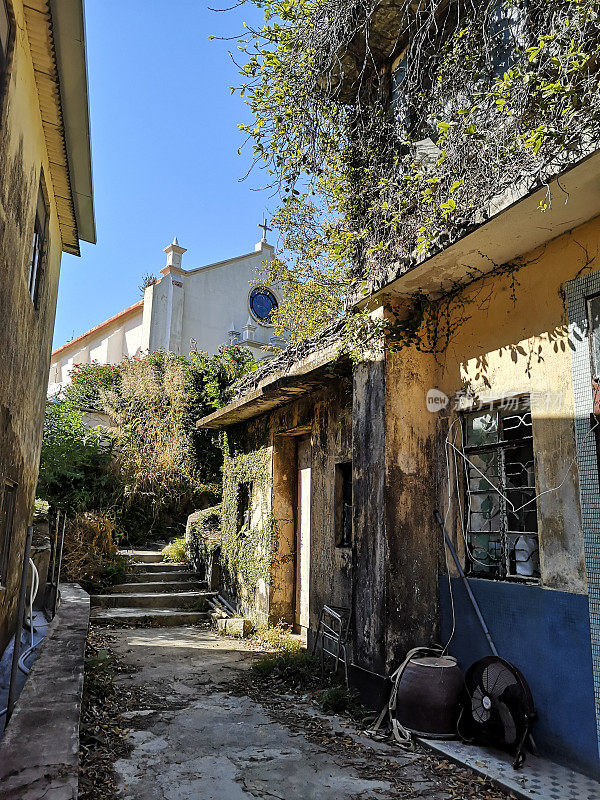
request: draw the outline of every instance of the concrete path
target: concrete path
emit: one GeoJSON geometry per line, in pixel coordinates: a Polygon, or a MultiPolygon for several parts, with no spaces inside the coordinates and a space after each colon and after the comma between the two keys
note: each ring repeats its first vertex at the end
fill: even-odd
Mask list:
{"type": "Polygon", "coordinates": [[[481,794],[473,794],[474,787],[483,787],[476,779],[464,781],[464,793],[455,793],[456,768],[446,763],[444,770],[429,754],[408,755],[386,745],[368,740],[343,721],[322,717],[303,699],[287,696],[258,702],[232,686],[244,674],[257,654],[248,650],[242,642],[220,637],[196,626],[165,629],[123,629],[110,631],[111,646],[122,662],[135,671],[116,677],[122,687],[143,689],[147,697],[156,698],[156,703],[146,703],[144,709],[124,712],[122,723],[130,728],[128,737],[133,746],[131,753],[114,764],[119,780],[119,797],[128,800],[255,800],[261,798],[280,800],[377,800],[396,798],[428,798],[438,800],[454,797],[502,797],[494,790],[481,794]]]}

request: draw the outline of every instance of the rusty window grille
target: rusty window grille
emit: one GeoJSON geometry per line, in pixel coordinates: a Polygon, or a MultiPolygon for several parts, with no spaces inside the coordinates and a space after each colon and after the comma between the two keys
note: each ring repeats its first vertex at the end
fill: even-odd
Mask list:
{"type": "Polygon", "coordinates": [[[529,401],[525,399],[515,399],[504,407],[492,408],[467,414],[463,417],[466,499],[466,515],[469,563],[470,573],[479,577],[508,580],[539,581],[540,575],[536,489],[531,415],[529,401]]]}
{"type": "Polygon", "coordinates": [[[40,292],[44,270],[46,232],[47,210],[41,183],[40,184],[35,217],[30,260],[29,267],[28,288],[31,299],[35,307],[38,307],[40,292]]]}
{"type": "Polygon", "coordinates": [[[8,578],[8,569],[13,530],[17,488],[17,484],[10,482],[4,483],[0,509],[0,585],[5,586],[8,578]]]}

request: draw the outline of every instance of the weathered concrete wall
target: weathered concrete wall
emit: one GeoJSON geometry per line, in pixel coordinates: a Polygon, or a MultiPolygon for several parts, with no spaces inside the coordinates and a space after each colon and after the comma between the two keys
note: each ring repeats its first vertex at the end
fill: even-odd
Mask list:
{"type": "Polygon", "coordinates": [[[385,444],[386,430],[385,407],[385,362],[383,356],[368,359],[356,366],[354,374],[353,422],[353,521],[355,574],[353,584],[353,660],[360,666],[375,672],[383,672],[385,657],[385,633],[386,629],[385,584],[386,549],[387,545],[385,487],[385,444]]]}
{"type": "Polygon", "coordinates": [[[407,651],[415,646],[428,645],[438,640],[439,626],[437,611],[437,578],[441,553],[439,531],[434,522],[434,511],[439,502],[438,493],[437,455],[443,452],[443,446],[437,433],[435,416],[425,410],[423,388],[429,384],[437,366],[433,357],[405,351],[400,354],[388,353],[386,358],[385,387],[386,438],[384,443],[385,463],[385,506],[387,545],[385,570],[386,580],[386,665],[388,669],[403,659],[407,651]]]}
{"type": "MultiPolygon", "coordinates": [[[[530,394],[531,402],[538,509],[542,587],[578,593],[586,593],[583,543],[575,452],[571,363],[563,285],[581,271],[599,269],[600,221],[595,220],[523,257],[523,268],[481,280],[465,290],[450,307],[450,324],[455,327],[447,347],[434,355],[409,347],[386,354],[385,391],[386,413],[386,565],[387,664],[396,663],[408,647],[426,644],[439,638],[437,573],[445,571],[441,533],[432,513],[437,507],[444,513],[448,507],[448,484],[446,479],[445,440],[448,429],[460,417],[454,403],[439,413],[431,413],[426,406],[427,390],[436,387],[451,398],[458,392],[470,391],[477,397],[493,400],[509,396],[530,394]]],[[[452,484],[448,527],[462,556],[465,550],[459,532],[459,508],[456,491],[452,484]]]]}
{"type": "MultiPolygon", "coordinates": [[[[322,604],[351,605],[351,549],[335,547],[334,514],[335,464],[351,459],[351,408],[352,396],[350,379],[332,380],[330,385],[246,424],[229,429],[229,441],[247,451],[267,447],[271,451],[270,496],[266,508],[273,516],[275,531],[273,542],[277,550],[273,562],[267,602],[263,601],[262,587],[259,586],[255,603],[258,611],[274,623],[283,620],[291,624],[294,619],[294,603],[296,495],[296,441],[298,436],[310,434],[312,446],[311,469],[312,495],[311,522],[310,616],[311,628],[316,628],[322,604]]],[[[263,506],[258,498],[252,497],[253,525],[261,526],[257,514],[263,506]]]]}
{"type": "Polygon", "coordinates": [[[31,520],[39,459],[45,397],[58,284],[61,247],[56,205],[50,185],[46,184],[49,212],[45,273],[36,310],[29,296],[27,280],[38,188],[42,172],[46,181],[50,174],[26,29],[20,0],[12,3],[16,16],[15,39],[9,61],[9,71],[0,112],[0,300],[0,490],[6,480],[18,484],[13,538],[10,551],[7,587],[0,588],[0,652],[4,649],[14,623],[26,527],[31,520]]]}
{"type": "Polygon", "coordinates": [[[512,394],[529,393],[531,401],[536,484],[540,496],[538,502],[538,525],[540,533],[541,585],[565,591],[586,593],[586,585],[577,469],[575,464],[574,411],[571,359],[564,295],[564,284],[580,272],[600,270],[600,220],[596,219],[523,258],[525,266],[513,275],[475,286],[465,296],[467,312],[473,310],[472,316],[459,327],[446,353],[439,374],[439,387],[448,394],[463,389],[494,398],[512,394]]]}

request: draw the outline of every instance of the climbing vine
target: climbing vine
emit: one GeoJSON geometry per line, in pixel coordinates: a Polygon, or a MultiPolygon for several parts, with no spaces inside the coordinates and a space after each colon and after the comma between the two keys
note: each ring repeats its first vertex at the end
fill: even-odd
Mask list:
{"type": "Polygon", "coordinates": [[[223,496],[221,510],[221,565],[224,569],[229,587],[240,600],[251,600],[260,583],[269,584],[271,580],[273,561],[277,554],[276,528],[270,505],[270,485],[271,451],[266,447],[257,447],[246,452],[229,442],[229,437],[224,433],[221,438],[224,457],[223,472],[223,496]],[[245,487],[245,495],[248,511],[246,519],[240,518],[243,487],[245,487]]]}
{"type": "MultiPolygon", "coordinates": [[[[281,306],[275,324],[292,326],[296,338],[309,336],[354,303],[415,264],[452,243],[488,218],[494,205],[545,185],[565,167],[597,148],[600,126],[599,58],[600,21],[598,0],[429,0],[382,3],[378,0],[251,0],[265,12],[264,25],[239,37],[241,81],[237,89],[253,112],[254,122],[241,125],[265,185],[278,191],[282,200],[274,221],[282,235],[286,258],[271,264],[269,278],[283,280],[291,300],[281,306]]],[[[554,200],[549,189],[539,207],[542,214],[554,200]]],[[[414,297],[417,314],[424,298],[414,297]]],[[[559,187],[561,203],[569,198],[559,187]]],[[[366,317],[353,328],[369,325],[366,317]]]]}
{"type": "Polygon", "coordinates": [[[197,570],[201,564],[205,566],[209,564],[215,551],[220,545],[220,524],[222,508],[219,504],[193,513],[193,521],[188,522],[188,529],[186,533],[186,542],[188,557],[197,570]]]}

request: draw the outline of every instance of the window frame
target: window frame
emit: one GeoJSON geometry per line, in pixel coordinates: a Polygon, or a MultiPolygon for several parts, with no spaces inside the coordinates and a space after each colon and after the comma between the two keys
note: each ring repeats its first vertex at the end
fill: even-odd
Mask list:
{"type": "Polygon", "coordinates": [[[352,460],[348,459],[335,464],[334,479],[334,543],[336,548],[341,549],[351,549],[353,542],[353,479],[352,460]],[[349,505],[345,503],[344,490],[345,478],[349,478],[350,496],[351,501],[349,505]],[[350,514],[349,529],[347,520],[346,513],[350,514]],[[350,508],[349,512],[346,511],[346,507],[350,508]]]}
{"type": "MultiPolygon", "coordinates": [[[[538,507],[536,498],[539,493],[535,468],[535,452],[530,399],[528,395],[523,395],[478,409],[461,413],[461,423],[463,439],[463,454],[468,458],[474,455],[486,453],[497,453],[497,476],[489,475],[497,478],[499,492],[483,488],[472,489],[470,483],[474,476],[469,474],[469,462],[464,458],[463,486],[462,497],[464,502],[463,517],[467,545],[466,560],[467,571],[470,576],[490,580],[538,585],[541,583],[540,545],[538,507]],[[531,472],[533,479],[533,486],[510,486],[506,472],[506,452],[528,446],[531,452],[531,472]],[[472,499],[477,496],[489,495],[498,497],[499,527],[497,531],[472,530],[472,499]],[[535,530],[527,531],[510,530],[510,510],[507,506],[506,497],[510,492],[521,492],[524,498],[529,490],[534,500],[527,514],[534,514],[535,530]],[[467,425],[469,418],[487,413],[496,414],[497,424],[497,441],[481,444],[468,445],[467,425]],[[491,563],[487,572],[481,563],[478,568],[475,562],[473,536],[497,533],[501,552],[495,565],[491,563]],[[515,560],[515,573],[510,568],[518,540],[523,536],[536,539],[537,545],[527,560],[536,556],[537,564],[533,575],[518,574],[515,560]],[[513,438],[505,438],[503,425],[504,419],[519,414],[528,416],[532,434],[513,438]]],[[[525,470],[528,465],[522,465],[525,470]]]]}
{"type": "Polygon", "coordinates": [[[8,577],[8,569],[13,536],[14,532],[14,523],[18,485],[15,481],[3,480],[3,487],[2,496],[0,499],[0,588],[6,588],[8,577]]]}
{"type": "Polygon", "coordinates": [[[39,309],[39,302],[45,274],[47,237],[49,211],[44,188],[43,177],[41,175],[36,203],[32,241],[28,269],[28,290],[30,298],[35,309],[39,309]]]}
{"type": "Polygon", "coordinates": [[[251,530],[252,520],[252,502],[253,488],[252,481],[240,481],[237,486],[236,497],[236,528],[238,536],[245,536],[249,534],[251,530]],[[247,507],[243,508],[244,504],[247,507]]]}
{"type": "Polygon", "coordinates": [[[15,27],[13,13],[11,3],[7,0],[0,0],[0,4],[3,4],[6,11],[8,26],[8,31],[6,45],[5,49],[0,45],[0,120],[2,119],[5,105],[5,100],[10,74],[15,31],[15,27]]]}
{"type": "Polygon", "coordinates": [[[275,294],[270,288],[262,285],[253,286],[248,295],[248,306],[253,318],[263,327],[273,327],[273,322],[272,317],[273,313],[277,311],[279,307],[279,303],[275,294]],[[255,298],[261,295],[267,297],[271,303],[272,308],[268,315],[264,317],[259,315],[259,313],[255,310],[254,305],[255,298]]]}

